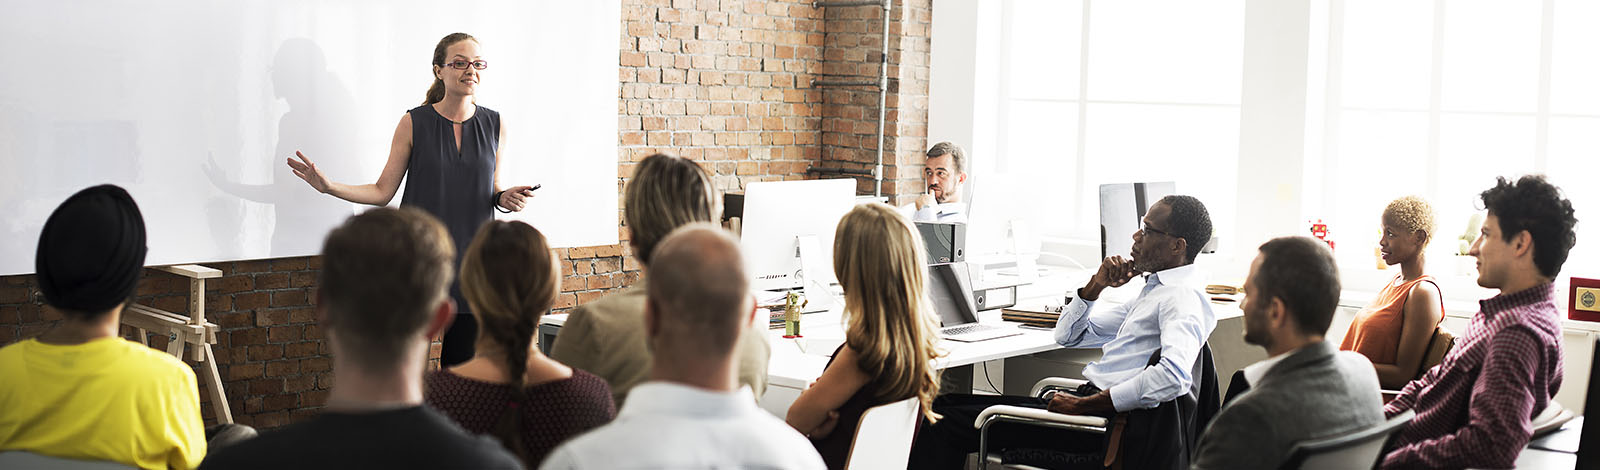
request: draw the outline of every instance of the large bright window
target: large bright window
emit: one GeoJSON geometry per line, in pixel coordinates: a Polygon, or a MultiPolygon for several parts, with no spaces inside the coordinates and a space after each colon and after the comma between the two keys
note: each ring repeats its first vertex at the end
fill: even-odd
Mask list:
{"type": "MultiPolygon", "coordinates": [[[[1429,272],[1456,278],[1456,286],[1470,286],[1471,263],[1456,257],[1457,237],[1466,231],[1469,217],[1480,212],[1479,192],[1494,185],[1495,177],[1542,173],[1567,193],[1582,220],[1600,212],[1600,194],[1586,178],[1600,169],[1600,63],[1593,59],[1600,55],[1600,5],[1582,0],[1531,2],[1448,0],[1329,0],[1329,45],[1323,184],[1328,191],[1321,213],[1341,235],[1340,265],[1377,275],[1372,250],[1378,235],[1378,220],[1385,203],[1407,193],[1426,197],[1437,209],[1438,233],[1430,254],[1429,272]]],[[[1600,247],[1593,246],[1594,237],[1581,237],[1562,273],[1594,276],[1600,267],[1600,247]]]]}
{"type": "Polygon", "coordinates": [[[1031,201],[1016,214],[1048,237],[1098,240],[1098,186],[1107,182],[1176,181],[1179,191],[1202,198],[1219,222],[1232,220],[1235,190],[1242,47],[1243,2],[1003,0],[999,47],[1000,86],[995,133],[998,140],[993,171],[979,176],[978,196],[1031,201]]]}

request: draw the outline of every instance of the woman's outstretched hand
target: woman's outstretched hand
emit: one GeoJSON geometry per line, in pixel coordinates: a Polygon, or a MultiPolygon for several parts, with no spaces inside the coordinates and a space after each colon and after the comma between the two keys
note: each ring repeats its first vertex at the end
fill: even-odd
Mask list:
{"type": "Polygon", "coordinates": [[[288,165],[296,176],[300,178],[320,193],[327,194],[331,183],[304,154],[297,150],[295,155],[299,160],[292,158],[286,159],[288,165]]]}

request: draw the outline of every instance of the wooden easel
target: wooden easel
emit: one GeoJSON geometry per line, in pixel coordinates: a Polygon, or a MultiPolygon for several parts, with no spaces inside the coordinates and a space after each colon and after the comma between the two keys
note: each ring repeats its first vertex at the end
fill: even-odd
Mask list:
{"type": "Polygon", "coordinates": [[[130,305],[122,314],[122,323],[135,327],[140,342],[148,346],[148,332],[166,333],[169,339],[167,352],[181,359],[185,358],[185,345],[193,345],[187,358],[201,363],[202,379],[207,387],[219,424],[230,424],[234,422],[222,387],[222,383],[213,349],[218,328],[216,324],[206,321],[205,314],[205,279],[221,277],[222,271],[198,265],[174,265],[153,267],[158,270],[190,278],[188,316],[182,315],[137,304],[130,305]]]}

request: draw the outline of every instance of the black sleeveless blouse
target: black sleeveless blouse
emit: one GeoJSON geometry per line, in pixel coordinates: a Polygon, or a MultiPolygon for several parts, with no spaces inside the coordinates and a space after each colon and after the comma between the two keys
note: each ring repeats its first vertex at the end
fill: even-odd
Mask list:
{"type": "MultiPolygon", "coordinates": [[[[432,105],[422,105],[407,112],[411,116],[413,140],[401,205],[424,209],[442,221],[449,232],[457,251],[456,264],[458,268],[463,255],[479,227],[493,217],[493,182],[500,129],[500,115],[489,108],[478,106],[472,117],[463,122],[460,149],[456,147],[452,123],[437,112],[432,105]]],[[[460,313],[468,313],[470,307],[462,296],[458,281],[452,283],[451,292],[460,313]]]]}

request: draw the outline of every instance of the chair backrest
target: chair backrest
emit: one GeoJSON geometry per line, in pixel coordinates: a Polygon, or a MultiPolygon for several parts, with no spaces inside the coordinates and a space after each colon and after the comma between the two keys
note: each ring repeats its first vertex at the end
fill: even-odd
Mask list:
{"type": "Polygon", "coordinates": [[[918,397],[914,397],[868,409],[861,416],[846,464],[846,469],[875,469],[906,468],[914,436],[921,417],[921,404],[918,397]]]}
{"type": "Polygon", "coordinates": [[[1414,411],[1410,410],[1371,427],[1336,436],[1299,442],[1291,449],[1289,458],[1281,468],[1311,470],[1336,469],[1374,468],[1382,455],[1383,449],[1390,435],[1398,430],[1415,416],[1414,411]]]}
{"type": "Polygon", "coordinates": [[[135,470],[135,467],[116,462],[72,459],[42,455],[30,452],[20,451],[6,451],[0,453],[0,468],[13,469],[58,470],[135,470]]]}
{"type": "Polygon", "coordinates": [[[1419,379],[1435,366],[1441,363],[1452,348],[1456,340],[1455,336],[1441,324],[1436,329],[1424,351],[1424,355],[1413,380],[1419,379]]]}

